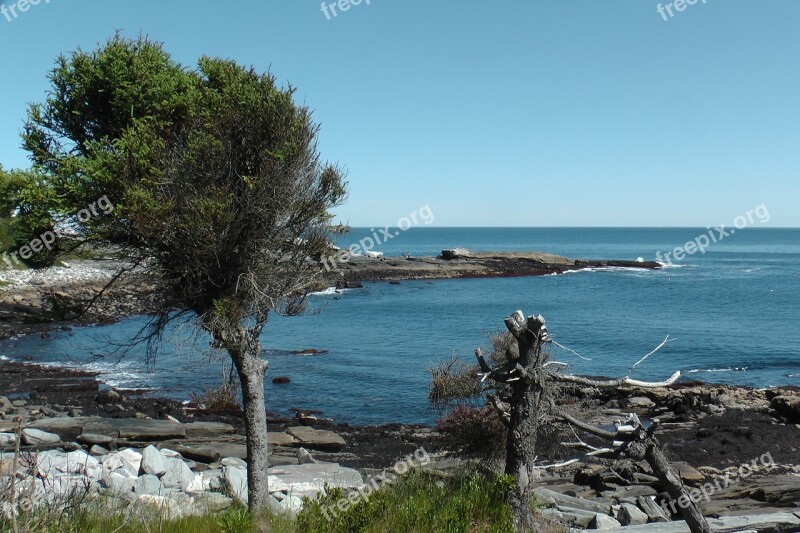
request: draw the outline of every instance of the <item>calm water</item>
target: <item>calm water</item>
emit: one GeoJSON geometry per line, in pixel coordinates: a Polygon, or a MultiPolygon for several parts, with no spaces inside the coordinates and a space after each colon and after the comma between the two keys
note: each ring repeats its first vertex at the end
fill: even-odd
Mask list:
{"type": "MultiPolygon", "coordinates": [[[[575,373],[618,376],[669,334],[678,339],[635,370],[639,379],[664,379],[676,370],[684,371],[684,378],[765,387],[800,383],[800,230],[759,228],[741,231],[677,266],[656,272],[623,270],[570,273],[566,275],[529,278],[426,281],[366,284],[365,289],[314,297],[313,306],[320,313],[294,318],[273,318],[262,339],[270,362],[269,377],[290,376],[291,385],[267,385],[269,409],[283,414],[291,407],[320,409],[339,420],[355,423],[430,422],[436,417],[427,407],[428,367],[455,354],[470,360],[475,347],[485,341],[486,334],[502,327],[502,318],[517,309],[546,316],[552,337],[593,360],[587,362],[556,350],[555,358],[570,363],[575,373]],[[324,356],[292,356],[289,351],[307,348],[329,350],[324,356]]],[[[209,352],[207,340],[186,326],[176,328],[165,341],[164,352],[150,371],[142,365],[141,350],[130,350],[123,358],[114,345],[130,337],[145,321],[136,317],[111,326],[81,329],[44,339],[34,336],[0,343],[0,356],[95,369],[104,372],[106,382],[117,387],[149,388],[183,400],[192,392],[220,383],[220,355],[209,352]]],[[[656,251],[668,251],[702,234],[702,229],[562,229],[414,228],[377,248],[388,256],[437,254],[442,248],[459,246],[479,250],[540,250],[578,258],[654,259],[656,251]]],[[[370,233],[367,228],[341,239],[344,247],[370,233]]]]}

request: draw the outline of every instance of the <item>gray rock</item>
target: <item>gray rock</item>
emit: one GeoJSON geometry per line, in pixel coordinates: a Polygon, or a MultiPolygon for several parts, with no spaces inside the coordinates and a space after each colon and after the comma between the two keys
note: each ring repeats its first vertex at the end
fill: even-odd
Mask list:
{"type": "Polygon", "coordinates": [[[287,433],[296,439],[303,446],[314,450],[335,452],[340,450],[345,447],[346,443],[341,436],[331,431],[323,430],[319,430],[305,426],[295,426],[287,429],[287,433]]]}
{"type": "Polygon", "coordinates": [[[167,472],[167,460],[158,449],[151,445],[146,448],[142,451],[142,460],[140,470],[141,473],[157,476],[161,476],[167,472]]]}
{"type": "Polygon", "coordinates": [[[617,514],[617,519],[623,526],[634,525],[640,525],[648,523],[648,515],[640,510],[637,506],[629,503],[622,503],[619,511],[617,514]]]}
{"type": "Polygon", "coordinates": [[[201,511],[210,512],[217,512],[229,508],[234,504],[234,500],[222,494],[211,492],[205,492],[195,495],[195,501],[197,506],[201,511]]]}
{"type": "Polygon", "coordinates": [[[165,487],[160,479],[154,475],[146,474],[136,479],[133,484],[133,491],[138,495],[148,494],[157,496],[163,494],[165,487]]]}
{"type": "Polygon", "coordinates": [[[117,494],[125,494],[132,493],[134,489],[134,485],[137,480],[116,472],[113,472],[104,478],[104,484],[108,489],[117,494]]]}
{"type": "Polygon", "coordinates": [[[36,429],[26,428],[22,430],[22,440],[24,444],[34,446],[38,445],[55,444],[61,442],[61,436],[36,429]]]}
{"type": "Polygon", "coordinates": [[[228,466],[246,469],[248,464],[243,460],[237,457],[225,457],[219,462],[223,466],[228,466]]]}
{"type": "Polygon", "coordinates": [[[534,493],[538,501],[550,504],[555,505],[560,509],[565,508],[579,509],[585,511],[604,514],[608,515],[611,511],[611,505],[608,503],[592,501],[570,496],[564,495],[545,488],[536,488],[534,493]]]}
{"type": "Polygon", "coordinates": [[[315,464],[319,462],[305,449],[301,447],[297,451],[297,459],[299,464],[315,464]]]}
{"type": "Polygon", "coordinates": [[[109,450],[98,445],[94,445],[89,449],[89,453],[93,455],[99,456],[103,456],[109,454],[109,450]]]}
{"type": "Polygon", "coordinates": [[[242,503],[246,505],[248,501],[247,470],[234,466],[226,466],[223,472],[223,476],[226,484],[231,491],[231,495],[242,503]]]}
{"type": "Polygon", "coordinates": [[[183,491],[187,491],[194,479],[193,473],[182,459],[174,458],[166,459],[167,465],[166,470],[161,479],[166,488],[178,488],[183,491]]]}
{"type": "Polygon", "coordinates": [[[646,496],[641,496],[637,498],[637,502],[640,509],[647,514],[649,522],[669,522],[669,520],[662,508],[654,502],[654,500],[646,496]]]}
{"type": "Polygon", "coordinates": [[[15,445],[16,439],[16,435],[12,433],[0,433],[0,447],[10,447],[15,445]]]}
{"type": "Polygon", "coordinates": [[[594,518],[589,524],[589,528],[599,530],[610,530],[615,529],[621,527],[620,522],[610,516],[605,514],[597,513],[594,518]]]}
{"type": "Polygon", "coordinates": [[[115,442],[115,438],[105,435],[101,435],[89,433],[83,433],[77,437],[77,441],[84,444],[90,445],[96,445],[103,446],[109,449],[114,442],[115,442]]]}
{"type": "Polygon", "coordinates": [[[294,496],[290,496],[280,501],[279,506],[280,510],[285,514],[292,517],[296,516],[302,511],[303,507],[303,501],[299,498],[294,496]]]}

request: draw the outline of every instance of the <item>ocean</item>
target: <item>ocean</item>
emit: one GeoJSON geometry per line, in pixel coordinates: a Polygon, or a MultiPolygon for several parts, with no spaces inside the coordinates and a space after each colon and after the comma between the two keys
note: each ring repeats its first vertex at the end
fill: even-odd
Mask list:
{"type": "MultiPolygon", "coordinates": [[[[426,403],[430,367],[455,355],[471,363],[475,347],[486,343],[488,335],[503,328],[503,318],[518,309],[545,317],[553,339],[592,360],[586,361],[553,347],[552,358],[568,363],[570,372],[587,375],[625,376],[630,366],[669,335],[676,339],[636,368],[633,378],[661,380],[680,369],[685,380],[765,387],[800,384],[800,229],[751,228],[742,230],[663,270],[603,269],[543,277],[410,281],[394,285],[383,282],[366,283],[363,289],[315,294],[308,314],[298,317],[272,317],[262,339],[268,361],[267,408],[285,416],[290,408],[315,409],[338,421],[356,424],[433,423],[438,415],[426,403]],[[311,348],[328,352],[317,356],[295,356],[291,352],[311,348]],[[276,376],[289,376],[291,383],[277,386],[269,381],[276,376]]],[[[145,390],[180,399],[220,383],[223,354],[210,350],[207,339],[188,324],[175,326],[165,338],[161,355],[151,368],[144,365],[142,348],[120,348],[146,321],[138,316],[108,326],[80,328],[52,334],[47,340],[37,335],[0,342],[2,358],[97,370],[109,386],[145,390]]],[[[376,249],[388,256],[437,254],[444,248],[462,247],[480,251],[544,251],[574,258],[651,260],[708,232],[706,228],[453,228],[415,227],[401,233],[376,249]]],[[[373,232],[364,227],[342,237],[339,243],[344,248],[373,232]]]]}

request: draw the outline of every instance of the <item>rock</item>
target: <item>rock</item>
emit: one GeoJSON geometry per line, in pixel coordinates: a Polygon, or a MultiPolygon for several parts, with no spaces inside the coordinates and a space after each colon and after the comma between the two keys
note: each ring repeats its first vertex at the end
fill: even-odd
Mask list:
{"type": "Polygon", "coordinates": [[[600,513],[608,515],[611,511],[611,506],[607,503],[591,501],[558,493],[546,488],[541,487],[534,490],[534,494],[537,500],[549,504],[559,507],[559,509],[566,508],[577,509],[594,513],[600,513]]]}
{"type": "Polygon", "coordinates": [[[292,517],[296,516],[302,511],[303,507],[303,502],[300,498],[293,496],[289,496],[283,500],[279,503],[279,507],[282,512],[292,517]]]}
{"type": "Polygon", "coordinates": [[[195,498],[197,507],[202,512],[218,512],[231,507],[234,503],[233,499],[222,494],[210,492],[199,493],[195,498]]]}
{"type": "Polygon", "coordinates": [[[644,410],[648,410],[652,409],[656,405],[653,401],[646,397],[632,397],[626,399],[625,404],[630,408],[644,410]]]}
{"type": "Polygon", "coordinates": [[[447,260],[452,260],[462,258],[469,258],[474,257],[474,253],[467,249],[461,248],[455,248],[453,249],[446,249],[442,250],[441,254],[441,258],[447,260]]]}
{"type": "Polygon", "coordinates": [[[12,433],[0,433],[0,448],[11,447],[15,445],[16,439],[16,434],[12,433]]]}
{"type": "Polygon", "coordinates": [[[787,423],[795,423],[800,422],[800,396],[779,395],[773,398],[770,405],[777,413],[786,418],[787,423]]]}
{"type": "Polygon", "coordinates": [[[223,471],[224,480],[232,496],[246,506],[248,502],[247,471],[243,468],[232,466],[226,466],[223,471]]]}
{"type": "Polygon", "coordinates": [[[99,392],[95,397],[95,401],[99,404],[114,404],[123,403],[127,400],[119,393],[111,389],[107,389],[99,392]]]}
{"type": "Polygon", "coordinates": [[[170,422],[177,424],[180,424],[181,422],[179,420],[174,417],[170,415],[166,415],[165,419],[170,422]]]}
{"type": "Polygon", "coordinates": [[[610,516],[601,513],[597,513],[589,524],[589,529],[604,530],[610,530],[615,529],[621,527],[620,522],[610,516]]]}
{"type": "Polygon", "coordinates": [[[121,451],[111,454],[105,458],[102,467],[105,475],[115,472],[119,473],[127,477],[134,478],[138,477],[141,467],[142,455],[134,450],[128,448],[121,451]]]}
{"type": "Polygon", "coordinates": [[[649,497],[645,496],[641,496],[637,498],[638,507],[648,516],[648,522],[669,522],[669,519],[666,515],[661,507],[655,503],[655,501],[649,497]]]}
{"type": "Polygon", "coordinates": [[[149,511],[151,513],[155,512],[157,516],[162,517],[168,520],[175,520],[182,517],[184,514],[179,504],[173,500],[164,496],[153,495],[149,494],[143,494],[137,498],[136,503],[137,507],[144,508],[145,512],[149,511]]]}
{"type": "Polygon", "coordinates": [[[752,497],[757,500],[780,506],[787,506],[795,504],[800,501],[800,477],[792,475],[783,475],[767,478],[762,481],[763,485],[753,492],[752,497]]]}
{"type": "Polygon", "coordinates": [[[145,448],[142,453],[142,458],[140,470],[141,473],[156,476],[161,476],[167,472],[167,460],[158,449],[151,445],[145,448]]]}
{"type": "Polygon", "coordinates": [[[166,459],[167,464],[166,471],[161,478],[161,480],[166,488],[179,488],[185,492],[190,486],[195,478],[193,473],[182,459],[173,458],[166,459]]]}
{"type": "Polygon", "coordinates": [[[146,474],[136,479],[133,483],[133,492],[139,495],[153,495],[158,496],[163,494],[166,487],[158,477],[148,474],[146,474]]]}
{"type": "Polygon", "coordinates": [[[11,402],[13,407],[23,407],[27,405],[27,402],[24,400],[15,400],[11,402]]]}
{"type": "Polygon", "coordinates": [[[640,525],[648,523],[648,515],[640,510],[637,506],[629,503],[622,503],[617,514],[617,519],[622,526],[635,525],[640,525]]]}
{"type": "Polygon", "coordinates": [[[268,443],[273,446],[277,446],[292,447],[298,444],[298,440],[293,437],[292,436],[282,432],[268,432],[267,437],[268,443]]]}
{"type": "Polygon", "coordinates": [[[297,451],[297,457],[299,464],[315,464],[319,462],[309,453],[306,449],[301,447],[297,451]]]}
{"type": "Polygon", "coordinates": [[[339,451],[345,447],[346,443],[341,436],[331,431],[314,429],[306,426],[295,426],[287,429],[287,433],[299,441],[302,446],[315,450],[324,451],[330,451],[334,452],[339,451]]]}
{"type": "Polygon", "coordinates": [[[691,485],[696,485],[702,483],[705,479],[704,474],[687,463],[683,462],[671,463],[671,466],[680,479],[691,485]]]}
{"type": "Polygon", "coordinates": [[[214,449],[207,446],[188,446],[180,445],[175,447],[175,451],[179,453],[185,458],[207,464],[213,463],[219,461],[221,455],[214,449]]]}
{"type": "Polygon", "coordinates": [[[110,451],[98,445],[94,445],[89,449],[89,453],[93,455],[100,456],[107,455],[110,451]]]}
{"type": "Polygon", "coordinates": [[[116,472],[112,472],[103,481],[104,485],[111,491],[118,494],[125,494],[132,493],[134,489],[134,484],[138,480],[116,472]]]}
{"type": "Polygon", "coordinates": [[[22,441],[27,445],[35,446],[39,445],[56,444],[61,442],[61,437],[58,435],[40,430],[31,428],[25,428],[22,432],[22,441]]]}
{"type": "Polygon", "coordinates": [[[44,418],[30,422],[25,427],[59,435],[62,441],[67,442],[75,440],[82,433],[83,429],[80,421],[76,419],[67,417],[60,417],[56,418],[44,418]]]}
{"type": "Polygon", "coordinates": [[[109,448],[112,446],[116,439],[105,435],[101,435],[89,433],[83,433],[77,437],[77,441],[84,444],[91,445],[89,446],[96,445],[103,446],[109,448]]]}
{"type": "Polygon", "coordinates": [[[94,418],[85,420],[84,427],[84,433],[97,434],[134,441],[147,441],[177,439],[184,439],[187,435],[184,425],[177,425],[165,420],[152,420],[133,418],[94,418]]]}
{"type": "Polygon", "coordinates": [[[243,459],[236,457],[225,457],[219,462],[223,466],[230,466],[243,469],[247,469],[247,463],[243,459]]]}
{"type": "Polygon", "coordinates": [[[290,378],[285,376],[281,376],[272,379],[272,383],[277,384],[287,384],[291,382],[290,378]]]}

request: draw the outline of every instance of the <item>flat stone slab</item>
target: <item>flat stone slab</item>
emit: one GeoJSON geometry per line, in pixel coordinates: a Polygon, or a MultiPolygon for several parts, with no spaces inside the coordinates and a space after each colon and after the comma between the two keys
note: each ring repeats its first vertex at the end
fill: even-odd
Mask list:
{"type": "MultiPolygon", "coordinates": [[[[722,517],[717,519],[707,518],[710,527],[714,530],[730,531],[743,530],[758,530],[774,528],[778,525],[787,531],[800,531],[800,508],[793,513],[789,512],[722,517]]],[[[685,521],[675,521],[666,523],[652,523],[644,525],[630,526],[606,530],[609,533],[691,533],[685,521]]],[[[597,530],[583,530],[587,533],[597,530]]]]}
{"type": "Polygon", "coordinates": [[[268,443],[273,446],[277,446],[292,447],[299,445],[299,441],[292,436],[286,433],[282,432],[268,432],[267,437],[268,443]]]}
{"type": "Polygon", "coordinates": [[[269,468],[268,472],[271,482],[271,489],[287,491],[289,496],[296,496],[301,498],[305,496],[314,496],[323,491],[326,485],[330,487],[338,487],[346,489],[354,489],[363,486],[363,478],[359,472],[349,468],[343,467],[336,463],[316,463],[318,464],[286,465],[269,468]]]}
{"type": "Polygon", "coordinates": [[[323,451],[340,451],[347,444],[341,436],[331,431],[324,430],[320,430],[305,426],[297,426],[286,429],[287,433],[296,439],[300,445],[306,448],[323,451]]]}
{"type": "Polygon", "coordinates": [[[84,432],[137,441],[163,440],[170,439],[182,439],[186,437],[185,425],[163,420],[144,420],[132,418],[121,419],[91,418],[84,420],[83,428],[84,432]]]}

